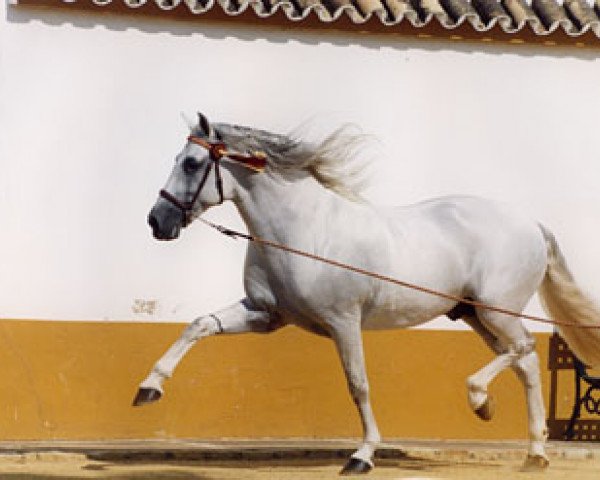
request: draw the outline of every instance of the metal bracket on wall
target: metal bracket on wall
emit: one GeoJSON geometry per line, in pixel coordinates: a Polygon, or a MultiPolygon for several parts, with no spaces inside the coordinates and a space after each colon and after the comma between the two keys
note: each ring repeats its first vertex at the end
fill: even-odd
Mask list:
{"type": "Polygon", "coordinates": [[[561,440],[594,441],[600,441],[600,377],[591,375],[585,365],[578,360],[561,337],[556,332],[550,337],[549,344],[548,369],[551,373],[549,411],[548,426],[550,439],[561,440]],[[559,391],[559,380],[565,377],[559,373],[566,370],[574,371],[574,390],[572,411],[569,418],[557,418],[557,407],[559,391]]]}

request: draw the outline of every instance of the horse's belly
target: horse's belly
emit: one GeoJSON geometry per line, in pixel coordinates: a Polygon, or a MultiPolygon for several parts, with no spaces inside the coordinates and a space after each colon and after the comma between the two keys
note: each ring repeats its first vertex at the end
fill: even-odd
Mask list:
{"type": "Polygon", "coordinates": [[[456,305],[451,301],[441,298],[432,297],[426,298],[421,294],[418,301],[413,302],[409,301],[400,302],[394,305],[387,304],[381,307],[372,309],[371,312],[363,317],[363,329],[368,330],[379,330],[401,328],[407,328],[422,324],[432,320],[437,317],[444,315],[456,305]]]}
{"type": "MultiPolygon", "coordinates": [[[[410,315],[406,315],[402,313],[387,312],[377,314],[364,319],[362,328],[365,330],[381,330],[401,328],[407,328],[419,325],[427,322],[439,315],[427,315],[420,314],[410,315]]],[[[443,312],[439,314],[440,316],[443,312]]]]}
{"type": "Polygon", "coordinates": [[[363,322],[362,330],[383,330],[401,328],[408,328],[425,323],[432,318],[416,318],[414,317],[410,318],[400,315],[394,315],[391,313],[387,314],[381,314],[367,318],[363,322]]]}

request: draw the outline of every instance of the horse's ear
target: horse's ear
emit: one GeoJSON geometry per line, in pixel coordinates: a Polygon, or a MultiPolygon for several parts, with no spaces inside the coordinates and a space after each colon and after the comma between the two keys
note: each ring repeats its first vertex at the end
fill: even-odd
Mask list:
{"type": "Polygon", "coordinates": [[[203,133],[209,138],[213,136],[213,129],[208,120],[207,117],[202,114],[203,113],[198,112],[199,124],[199,126],[203,133]]]}

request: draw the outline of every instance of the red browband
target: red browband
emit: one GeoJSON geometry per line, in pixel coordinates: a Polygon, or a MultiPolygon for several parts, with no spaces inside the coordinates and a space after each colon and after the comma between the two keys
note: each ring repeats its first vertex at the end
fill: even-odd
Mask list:
{"type": "Polygon", "coordinates": [[[236,152],[230,151],[224,143],[213,143],[199,137],[193,135],[189,135],[188,140],[207,149],[212,160],[218,160],[224,157],[235,161],[252,170],[259,172],[264,171],[267,161],[266,153],[260,151],[254,152],[250,155],[247,155],[236,152]]]}

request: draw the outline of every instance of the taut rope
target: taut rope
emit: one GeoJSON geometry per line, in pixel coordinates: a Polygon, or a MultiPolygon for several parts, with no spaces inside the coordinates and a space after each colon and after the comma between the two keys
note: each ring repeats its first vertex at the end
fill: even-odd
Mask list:
{"type": "Polygon", "coordinates": [[[407,282],[391,277],[373,272],[351,265],[313,254],[262,238],[242,233],[212,222],[200,217],[199,219],[205,224],[225,235],[235,239],[242,238],[248,241],[267,246],[317,261],[380,280],[424,293],[471,306],[508,315],[513,317],[520,318],[542,323],[563,326],[586,329],[600,329],[600,325],[583,325],[570,323],[522,313],[499,307],[479,302],[478,301],[438,291],[425,287],[407,282]]]}

